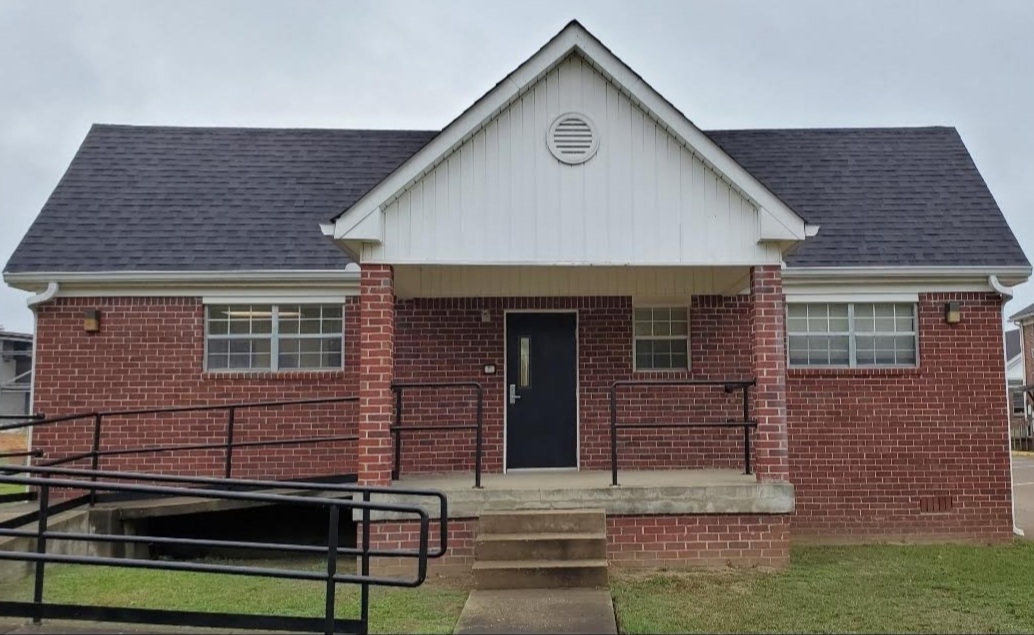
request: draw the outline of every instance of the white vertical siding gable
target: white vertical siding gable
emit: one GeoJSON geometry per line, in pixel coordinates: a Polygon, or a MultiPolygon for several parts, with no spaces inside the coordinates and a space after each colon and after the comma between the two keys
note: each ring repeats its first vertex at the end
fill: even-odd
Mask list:
{"type": "Polygon", "coordinates": [[[363,244],[363,262],[455,264],[711,265],[732,265],[780,262],[779,245],[761,241],[761,223],[758,207],[705,162],[581,56],[573,52],[435,166],[383,206],[382,240],[363,244]],[[555,159],[546,142],[551,122],[567,111],[584,114],[594,122],[600,145],[593,158],[572,166],[555,159]]]}

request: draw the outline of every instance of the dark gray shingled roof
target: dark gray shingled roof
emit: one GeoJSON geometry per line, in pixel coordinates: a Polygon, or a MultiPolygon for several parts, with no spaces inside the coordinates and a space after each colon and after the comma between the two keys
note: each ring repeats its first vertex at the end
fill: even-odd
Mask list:
{"type": "Polygon", "coordinates": [[[909,128],[745,130],[707,132],[709,136],[773,192],[808,221],[820,225],[819,235],[806,241],[786,262],[791,266],[1026,266],[1030,265],[956,130],[945,127],[909,128]]]}
{"type": "Polygon", "coordinates": [[[60,182],[6,266],[8,272],[259,270],[319,270],[343,268],[351,261],[321,232],[319,226],[362,195],[437,134],[433,131],[144,127],[95,124],[60,182]]]}
{"type": "Polygon", "coordinates": [[[1013,329],[1005,332],[1004,338],[1006,359],[1011,360],[1021,353],[1021,342],[1020,329],[1013,329]]]}
{"type": "MultiPolygon", "coordinates": [[[[350,261],[321,234],[318,225],[340,213],[434,136],[436,131],[185,128],[94,125],[53,194],[7,264],[7,272],[164,271],[248,269],[337,269],[350,261]]],[[[1028,266],[1026,259],[955,129],[949,128],[896,128],[892,129],[736,130],[708,132],[726,151],[808,221],[821,225],[820,232],[787,258],[790,266],[1028,266]]]]}

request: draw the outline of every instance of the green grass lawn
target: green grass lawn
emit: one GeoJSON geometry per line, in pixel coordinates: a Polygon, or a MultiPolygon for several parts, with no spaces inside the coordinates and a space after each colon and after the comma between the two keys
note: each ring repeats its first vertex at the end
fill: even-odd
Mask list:
{"type": "Polygon", "coordinates": [[[21,485],[10,484],[4,483],[0,483],[0,495],[12,494],[16,493],[20,493],[25,491],[25,486],[21,485]]]}
{"type": "Polygon", "coordinates": [[[907,546],[795,547],[790,568],[782,571],[729,571],[652,575],[621,573],[612,575],[612,589],[621,631],[628,633],[759,632],[954,633],[979,632],[999,633],[1034,632],[1034,542],[1019,542],[997,547],[936,545],[907,546]]]}
{"type": "MultiPolygon", "coordinates": [[[[186,572],[171,572],[121,568],[49,565],[45,579],[45,599],[49,602],[217,612],[268,613],[297,616],[322,617],[325,601],[323,582],[271,579],[186,572]]],[[[468,591],[436,583],[426,583],[417,589],[402,589],[375,587],[371,588],[370,627],[372,633],[452,633],[467,596],[468,591]]],[[[353,585],[341,584],[337,588],[337,616],[341,618],[359,618],[359,589],[353,585]]],[[[33,579],[28,578],[14,583],[0,584],[0,599],[31,600],[33,579]]],[[[286,562],[236,562],[236,564],[288,567],[286,562]]],[[[322,565],[290,563],[291,568],[310,568],[316,571],[322,565]]]]}

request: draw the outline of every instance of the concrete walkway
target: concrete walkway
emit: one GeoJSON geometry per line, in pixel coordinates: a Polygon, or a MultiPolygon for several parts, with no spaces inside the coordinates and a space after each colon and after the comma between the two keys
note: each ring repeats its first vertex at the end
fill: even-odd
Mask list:
{"type": "Polygon", "coordinates": [[[470,593],[454,632],[458,635],[481,634],[594,634],[616,635],[617,629],[611,594],[606,590],[574,588],[570,589],[545,589],[474,591],[470,593]]]}

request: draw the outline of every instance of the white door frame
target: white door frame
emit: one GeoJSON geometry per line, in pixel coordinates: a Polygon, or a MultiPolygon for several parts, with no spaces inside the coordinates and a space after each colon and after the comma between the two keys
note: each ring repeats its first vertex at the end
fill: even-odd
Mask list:
{"type": "Polygon", "coordinates": [[[503,336],[502,340],[503,350],[503,381],[502,385],[503,397],[503,435],[502,444],[503,454],[502,461],[504,474],[510,471],[507,465],[508,454],[507,449],[507,424],[509,400],[507,379],[508,365],[507,355],[508,351],[508,314],[566,313],[575,315],[575,366],[576,384],[575,389],[576,411],[576,466],[567,468],[515,468],[511,471],[520,472],[543,471],[580,471],[581,452],[580,397],[580,320],[579,309],[505,309],[503,313],[503,336]]]}

